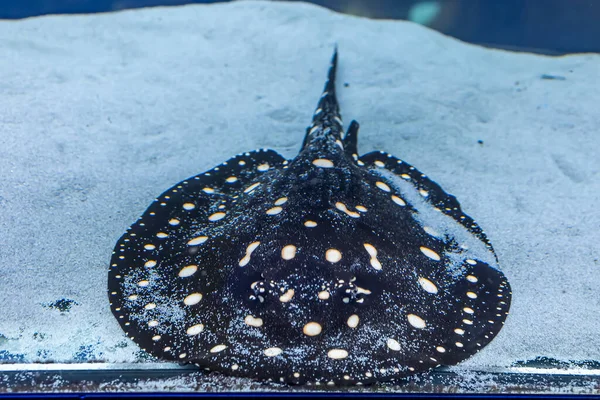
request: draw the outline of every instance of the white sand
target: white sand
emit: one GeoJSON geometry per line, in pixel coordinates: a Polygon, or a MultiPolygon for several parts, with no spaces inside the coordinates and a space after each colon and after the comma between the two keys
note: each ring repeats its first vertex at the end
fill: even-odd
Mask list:
{"type": "Polygon", "coordinates": [[[600,360],[600,155],[600,55],[582,55],[554,58],[485,49],[463,43],[411,23],[360,19],[302,3],[249,2],[150,9],[99,15],[41,17],[23,21],[0,22],[0,318],[0,354],[22,355],[22,360],[68,362],[87,349],[87,358],[115,362],[135,361],[138,347],[126,338],[109,310],[106,292],[108,263],[115,242],[158,194],[180,180],[210,168],[240,152],[267,146],[290,158],[296,154],[321,91],[334,43],[340,48],[339,97],[346,125],[352,118],[361,122],[360,151],[385,150],[411,163],[458,197],[464,209],[486,229],[514,290],[512,312],[499,336],[479,354],[455,369],[464,370],[511,366],[513,362],[544,356],[565,360],[600,360]],[[63,298],[77,301],[67,314],[41,305],[63,298]],[[567,80],[541,80],[541,74],[561,75],[567,80]]]}

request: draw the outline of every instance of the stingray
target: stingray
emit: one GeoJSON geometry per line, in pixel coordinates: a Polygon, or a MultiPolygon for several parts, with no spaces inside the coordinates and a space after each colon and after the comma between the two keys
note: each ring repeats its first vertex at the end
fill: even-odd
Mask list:
{"type": "Polygon", "coordinates": [[[141,349],[158,359],[192,364],[233,375],[294,384],[363,384],[405,377],[440,366],[456,365],[484,348],[499,332],[507,316],[511,299],[510,283],[499,269],[496,254],[481,227],[462,210],[458,200],[410,164],[380,150],[359,156],[357,148],[358,122],[352,121],[344,133],[335,87],[337,49],[328,72],[328,79],[298,155],[290,161],[268,149],[242,153],[205,172],[182,181],[160,195],[116,243],[109,270],[108,293],[112,312],[125,332],[141,349]]]}

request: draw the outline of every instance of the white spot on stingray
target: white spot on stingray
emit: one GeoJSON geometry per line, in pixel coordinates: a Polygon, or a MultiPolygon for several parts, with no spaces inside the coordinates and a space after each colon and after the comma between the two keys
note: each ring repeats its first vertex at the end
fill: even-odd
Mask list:
{"type": "Polygon", "coordinates": [[[460,335],[464,335],[465,331],[463,329],[457,328],[458,329],[454,329],[454,331],[455,333],[460,335]]]}
{"type": "Polygon", "coordinates": [[[379,167],[384,167],[385,165],[382,161],[378,160],[374,162],[374,164],[379,167]]]}
{"type": "Polygon", "coordinates": [[[271,208],[266,211],[266,214],[270,215],[274,215],[278,214],[282,211],[282,207],[276,206],[278,207],[275,207],[271,208]]]}
{"type": "Polygon", "coordinates": [[[440,237],[440,235],[437,231],[432,228],[428,226],[424,226],[423,229],[426,233],[432,236],[436,237],[440,237]]]}
{"type": "Polygon", "coordinates": [[[334,165],[333,162],[327,159],[316,159],[311,163],[314,165],[321,168],[333,168],[334,165]]]}
{"type": "Polygon", "coordinates": [[[180,221],[178,219],[174,218],[173,218],[169,220],[168,223],[173,226],[176,226],[180,224],[180,221]]]}
{"type": "Polygon", "coordinates": [[[204,329],[204,325],[202,324],[197,324],[192,326],[187,329],[186,333],[191,336],[196,335],[203,331],[204,329]]]}
{"type": "Polygon", "coordinates": [[[340,140],[336,140],[335,142],[338,147],[343,150],[344,150],[344,148],[343,144],[340,140]]]}
{"type": "Polygon", "coordinates": [[[156,247],[152,244],[145,244],[144,247],[147,250],[154,250],[156,247]]]}
{"type": "Polygon", "coordinates": [[[215,191],[214,189],[209,187],[206,187],[202,189],[205,193],[210,194],[214,193],[215,191]]]}
{"type": "Polygon", "coordinates": [[[288,289],[283,295],[279,297],[279,300],[284,303],[290,302],[295,293],[294,289],[288,289]]]}
{"type": "Polygon", "coordinates": [[[274,357],[279,355],[284,351],[280,348],[276,347],[272,347],[264,350],[264,355],[268,357],[274,357]]]}
{"type": "Polygon", "coordinates": [[[357,293],[362,294],[366,294],[368,295],[372,293],[371,291],[358,286],[356,286],[357,293]]]}
{"type": "Polygon", "coordinates": [[[472,298],[470,299],[475,299],[477,298],[477,294],[473,292],[470,291],[466,293],[467,297],[472,298]]]}
{"type": "Polygon", "coordinates": [[[238,364],[234,364],[231,366],[231,370],[235,371],[239,369],[239,365],[238,364]]]}
{"type": "Polygon", "coordinates": [[[154,341],[158,341],[162,338],[161,337],[160,335],[156,335],[152,337],[152,340],[154,341]]]}
{"type": "Polygon", "coordinates": [[[330,293],[327,291],[320,291],[318,294],[318,298],[322,300],[326,300],[330,298],[330,293]]]}
{"type": "Polygon", "coordinates": [[[381,264],[377,258],[377,251],[375,247],[370,244],[366,243],[364,243],[364,248],[366,249],[370,256],[370,262],[372,267],[377,270],[381,270],[382,268],[381,264]]]}
{"type": "Polygon", "coordinates": [[[359,211],[365,213],[363,212],[367,212],[367,208],[361,205],[357,205],[355,208],[359,211]]]}
{"type": "Polygon", "coordinates": [[[184,304],[189,306],[194,305],[198,303],[202,300],[202,294],[196,292],[189,295],[184,298],[184,304]]]}
{"type": "Polygon", "coordinates": [[[314,221],[308,220],[306,222],[305,220],[304,226],[308,227],[310,228],[318,226],[316,225],[318,224],[314,221]]]}
{"type": "Polygon", "coordinates": [[[470,282],[474,283],[478,282],[478,278],[472,275],[469,275],[465,278],[470,282]]]}
{"type": "Polygon", "coordinates": [[[436,285],[431,281],[425,278],[419,276],[418,281],[421,286],[426,292],[434,294],[438,293],[438,289],[436,285]]]}
{"type": "Polygon", "coordinates": [[[145,287],[149,285],[149,281],[147,280],[142,280],[137,283],[139,287],[145,287]]]}
{"type": "Polygon", "coordinates": [[[260,164],[257,168],[258,171],[263,172],[267,171],[270,167],[271,166],[267,163],[263,163],[265,164],[260,164]]]}
{"type": "Polygon", "coordinates": [[[131,295],[128,297],[128,301],[129,300],[133,301],[138,299],[138,295],[133,294],[135,295],[131,295]]]}
{"type": "Polygon", "coordinates": [[[199,245],[207,241],[208,237],[206,236],[200,236],[196,237],[187,242],[187,245],[190,246],[194,246],[199,245]]]}
{"type": "Polygon", "coordinates": [[[144,306],[144,308],[147,310],[151,310],[156,308],[156,304],[154,303],[149,303],[144,306]]]}
{"type": "Polygon", "coordinates": [[[251,315],[247,315],[244,320],[244,321],[247,325],[255,327],[259,327],[263,325],[263,320],[260,318],[256,318],[251,315]]]}
{"type": "Polygon", "coordinates": [[[188,210],[192,210],[196,207],[195,204],[191,203],[187,202],[189,203],[184,203],[183,206],[184,209],[190,211],[188,210]]]}
{"type": "Polygon", "coordinates": [[[328,351],[328,357],[332,359],[343,359],[347,357],[348,357],[348,353],[346,350],[342,349],[332,349],[328,351]]]}
{"type": "Polygon", "coordinates": [[[410,180],[411,179],[409,175],[407,174],[402,174],[401,177],[406,180],[410,180]]]}
{"type": "Polygon", "coordinates": [[[446,351],[447,350],[443,347],[441,346],[437,346],[439,347],[436,347],[436,350],[441,353],[445,353],[446,351]]]}
{"type": "Polygon", "coordinates": [[[342,255],[340,251],[336,249],[328,249],[326,252],[325,257],[326,255],[326,260],[332,263],[336,263],[340,261],[342,257],[342,255]]]}
{"type": "Polygon", "coordinates": [[[401,350],[401,346],[400,345],[396,340],[390,338],[388,339],[387,340],[387,347],[394,351],[398,351],[401,350]]]}
{"type": "Polygon", "coordinates": [[[466,313],[470,314],[474,314],[474,310],[472,308],[466,307],[462,309],[464,310],[463,311],[466,313]]]}
{"type": "Polygon", "coordinates": [[[418,329],[422,329],[425,328],[426,324],[424,320],[420,317],[414,314],[408,314],[407,317],[409,323],[414,327],[418,329]]]}
{"type": "Polygon", "coordinates": [[[477,263],[476,261],[471,259],[467,259],[466,262],[471,265],[476,265],[477,263]]]}
{"type": "Polygon", "coordinates": [[[420,247],[421,252],[426,256],[431,259],[435,261],[440,261],[441,258],[440,257],[436,252],[426,247],[420,247]]]}
{"type": "Polygon", "coordinates": [[[167,238],[169,235],[163,232],[158,232],[156,235],[157,237],[162,239],[163,238],[167,238]]]}
{"type": "Polygon", "coordinates": [[[465,319],[464,318],[462,322],[466,324],[467,325],[473,325],[473,321],[471,320],[465,319]]]}
{"type": "Polygon", "coordinates": [[[227,347],[226,345],[220,344],[215,346],[209,350],[212,353],[217,353],[222,351],[226,349],[227,347]]]}
{"type": "Polygon", "coordinates": [[[354,314],[350,316],[347,321],[347,325],[351,328],[356,328],[358,325],[360,320],[358,315],[354,314]]]}
{"type": "Polygon", "coordinates": [[[197,270],[197,265],[188,265],[180,270],[178,274],[180,278],[181,277],[188,277],[194,274],[197,270]]]}
{"type": "Polygon", "coordinates": [[[179,356],[180,359],[182,359],[188,356],[187,355],[186,353],[181,353],[179,356]]]}
{"type": "Polygon", "coordinates": [[[427,198],[429,194],[426,190],[420,189],[419,192],[422,196],[426,198],[426,196],[427,198]]]}
{"type": "Polygon", "coordinates": [[[243,160],[241,160],[237,163],[241,166],[245,166],[246,164],[247,163],[243,160]]]}
{"type": "Polygon", "coordinates": [[[229,176],[231,177],[226,178],[226,182],[231,183],[237,182],[238,178],[234,176],[229,176]]]}
{"type": "Polygon", "coordinates": [[[463,343],[459,342],[456,342],[455,345],[460,348],[464,347],[463,343]]]}
{"type": "Polygon", "coordinates": [[[259,246],[260,242],[256,241],[249,244],[246,250],[245,256],[240,260],[239,265],[239,266],[243,267],[249,263],[252,252],[259,246]]]}
{"type": "Polygon", "coordinates": [[[148,322],[148,326],[151,327],[155,327],[159,325],[159,322],[156,320],[152,320],[148,322]]]}
{"type": "Polygon", "coordinates": [[[288,200],[288,198],[287,197],[283,197],[278,199],[273,203],[278,206],[285,204],[288,200]]]}
{"type": "Polygon", "coordinates": [[[148,261],[143,265],[146,266],[144,267],[151,268],[157,265],[157,262],[154,260],[150,260],[148,261]]]}
{"type": "Polygon", "coordinates": [[[335,205],[337,209],[345,213],[349,216],[353,218],[359,218],[360,216],[360,214],[359,213],[348,210],[348,209],[345,204],[341,203],[342,202],[337,202],[335,205]]]}
{"type": "Polygon", "coordinates": [[[295,258],[297,248],[296,247],[296,246],[290,244],[282,248],[281,255],[282,259],[286,260],[290,260],[294,258],[295,258]]]}
{"type": "Polygon", "coordinates": [[[376,181],[376,186],[380,189],[386,192],[390,192],[391,190],[389,186],[383,182],[379,181],[377,183],[376,181]]]}
{"type": "Polygon", "coordinates": [[[320,334],[322,330],[322,328],[320,324],[316,322],[308,322],[303,328],[303,333],[308,336],[316,336],[320,334]]]}
{"type": "Polygon", "coordinates": [[[216,221],[223,219],[225,217],[226,213],[222,212],[218,212],[213,214],[208,217],[208,220],[213,222],[216,221]]]}
{"type": "Polygon", "coordinates": [[[262,184],[259,182],[258,182],[251,185],[244,190],[244,193],[249,193],[251,192],[259,186],[262,184]]]}

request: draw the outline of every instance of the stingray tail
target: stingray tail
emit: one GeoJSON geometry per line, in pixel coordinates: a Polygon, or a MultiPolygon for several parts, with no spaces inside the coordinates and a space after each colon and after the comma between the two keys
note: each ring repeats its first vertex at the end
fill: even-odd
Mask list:
{"type": "Polygon", "coordinates": [[[332,58],[330,67],[328,73],[328,78],[322,94],[317,106],[317,108],[313,117],[313,124],[321,123],[328,119],[332,119],[335,117],[341,118],[339,111],[339,106],[336,94],[335,82],[337,69],[338,55],[338,50],[336,45],[332,58]],[[322,110],[322,112],[317,112],[318,110],[322,110]]]}
{"type": "Polygon", "coordinates": [[[328,77],[322,94],[320,98],[312,120],[312,124],[308,129],[304,140],[303,149],[314,136],[321,136],[325,135],[329,132],[340,137],[343,130],[341,116],[339,110],[339,106],[336,94],[335,82],[337,69],[338,55],[337,45],[336,44],[328,73],[328,77]]]}

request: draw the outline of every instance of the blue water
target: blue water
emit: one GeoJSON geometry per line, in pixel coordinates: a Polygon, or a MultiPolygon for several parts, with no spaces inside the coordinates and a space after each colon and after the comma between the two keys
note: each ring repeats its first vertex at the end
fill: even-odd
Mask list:
{"type": "MultiPolygon", "coordinates": [[[[501,1],[485,0],[362,0],[349,2],[345,0],[312,0],[311,2],[337,11],[371,18],[410,19],[429,26],[443,33],[469,42],[516,51],[526,51],[547,54],[558,54],[600,51],[600,2],[592,0],[505,0],[501,1]]],[[[26,0],[22,1],[0,0],[0,19],[15,19],[47,14],[60,14],[110,12],[125,9],[158,6],[171,6],[194,3],[218,3],[218,0],[107,0],[26,0]]]]}

